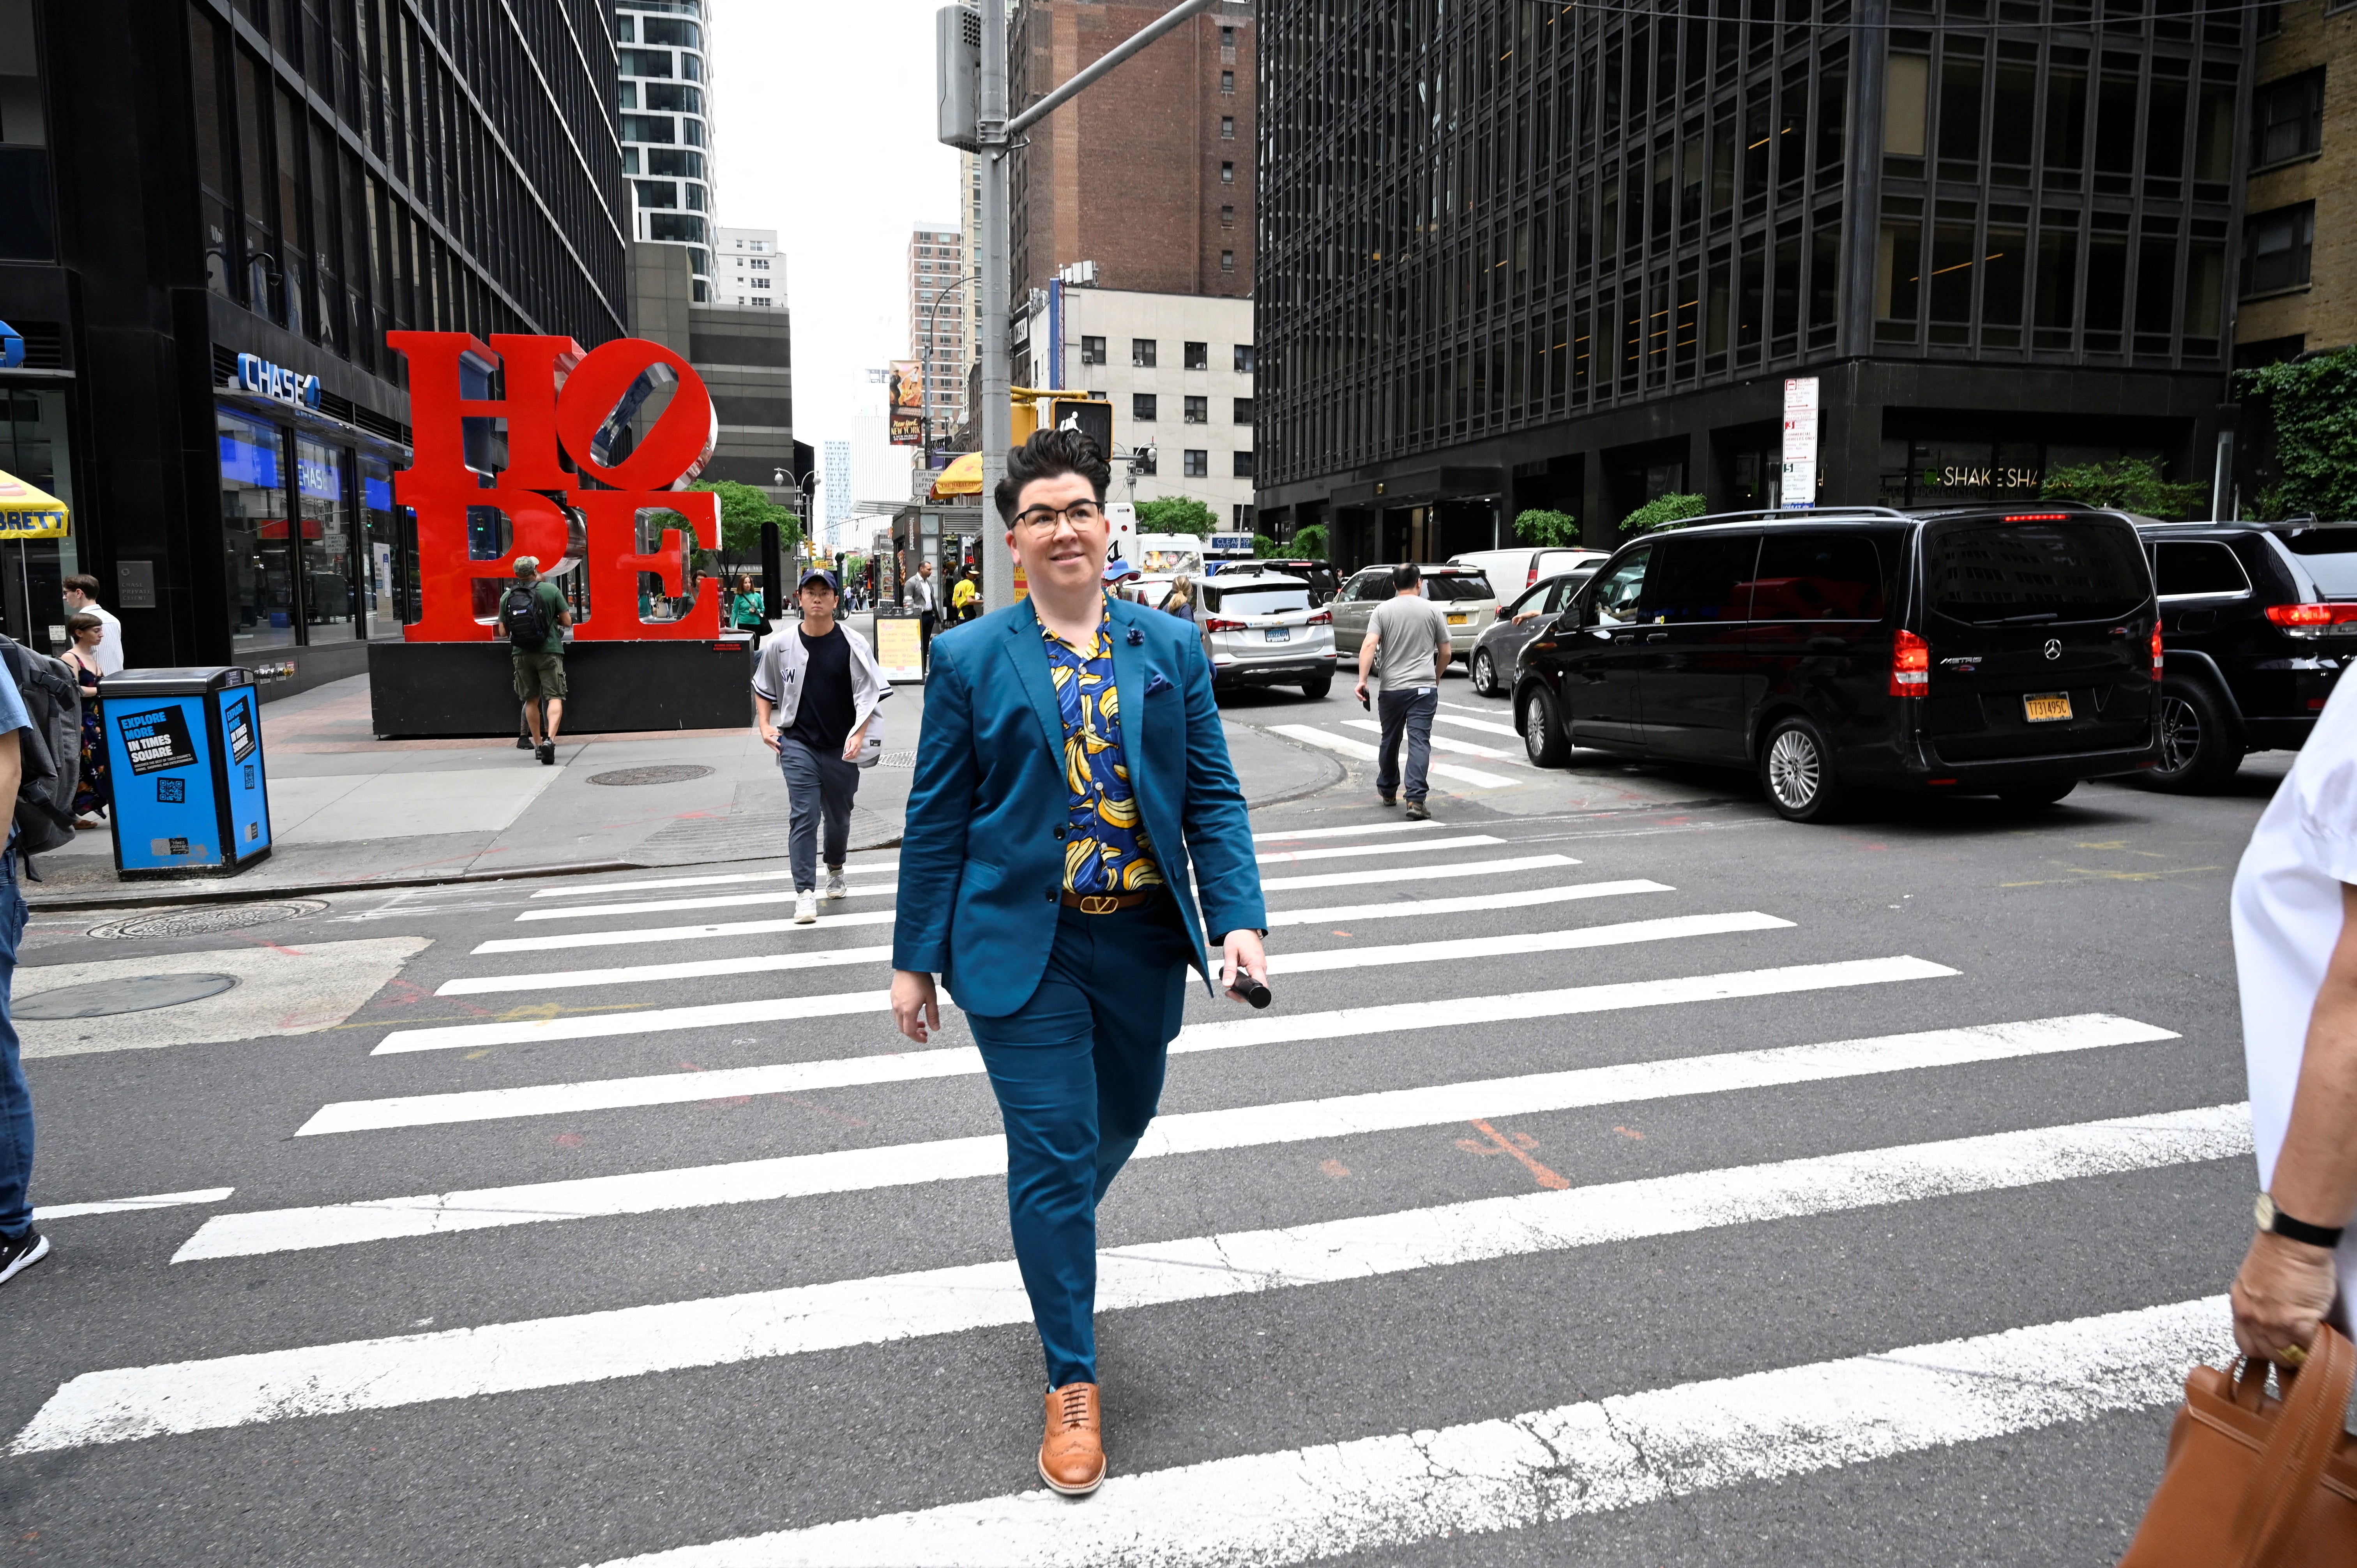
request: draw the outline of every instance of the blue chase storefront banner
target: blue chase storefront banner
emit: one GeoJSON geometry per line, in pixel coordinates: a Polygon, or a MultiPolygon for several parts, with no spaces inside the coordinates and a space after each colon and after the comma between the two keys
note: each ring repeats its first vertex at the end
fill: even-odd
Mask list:
{"type": "Polygon", "coordinates": [[[125,877],[233,873],[268,854],[272,843],[256,691],[247,670],[223,669],[130,670],[102,682],[102,716],[114,786],[113,840],[117,871],[125,877]]]}

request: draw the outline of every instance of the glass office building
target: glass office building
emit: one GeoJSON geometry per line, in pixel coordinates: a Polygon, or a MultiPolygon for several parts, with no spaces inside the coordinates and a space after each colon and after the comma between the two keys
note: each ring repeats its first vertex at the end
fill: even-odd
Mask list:
{"type": "Polygon", "coordinates": [[[108,35],[110,9],[0,3],[0,58],[27,73],[0,91],[0,316],[26,344],[18,365],[0,353],[0,467],[55,491],[73,506],[70,538],[0,546],[0,610],[8,633],[45,647],[63,618],[55,581],[78,571],[98,576],[135,664],[245,663],[308,684],[364,668],[366,646],[414,618],[414,541],[392,499],[392,475],[408,460],[405,363],[383,340],[396,328],[570,334],[590,346],[624,333],[629,220],[615,113],[617,52],[606,10],[593,0],[519,0],[498,10],[413,8],[383,0],[184,0],[145,17],[139,49],[108,35]]]}
{"type": "Polygon", "coordinates": [[[1700,0],[1620,8],[1495,0],[1448,9],[1272,0],[1260,9],[1260,500],[1265,525],[1328,524],[1340,560],[1431,559],[1505,540],[1519,510],[1542,506],[1578,515],[1592,543],[1609,543],[1624,514],[1664,492],[1701,492],[1715,510],[1781,505],[1784,381],[1815,376],[1824,409],[1814,501],[1904,504],[2033,495],[2047,467],[2135,455],[2161,459],[2173,478],[2206,479],[2231,338],[2249,13],[2122,0],[1700,0]]]}
{"type": "Polygon", "coordinates": [[[715,303],[713,161],[709,114],[708,24],[702,0],[618,0],[614,26],[619,46],[621,156],[636,210],[636,238],[680,246],[688,252],[694,304],[715,303]]]}

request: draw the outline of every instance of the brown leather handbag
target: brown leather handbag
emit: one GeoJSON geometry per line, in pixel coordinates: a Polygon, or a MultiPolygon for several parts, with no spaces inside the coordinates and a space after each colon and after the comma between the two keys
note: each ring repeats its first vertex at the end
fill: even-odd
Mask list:
{"type": "Polygon", "coordinates": [[[2244,1359],[2231,1370],[2199,1366],[2188,1377],[2186,1402],[2174,1421],[2163,1478],[2120,1568],[2357,1568],[2357,1440],[2344,1431],[2344,1412],[2357,1371],[2357,1348],[2329,1326],[2321,1326],[2308,1360],[2297,1374],[2277,1373],[2287,1393],[2280,1399],[2266,1392],[2266,1363],[2244,1359]]]}

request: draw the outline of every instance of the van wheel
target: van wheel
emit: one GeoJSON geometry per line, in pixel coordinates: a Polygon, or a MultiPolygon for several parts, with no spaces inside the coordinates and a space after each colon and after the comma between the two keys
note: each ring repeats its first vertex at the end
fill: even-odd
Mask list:
{"type": "Polygon", "coordinates": [[[1494,697],[1502,694],[1490,650],[1479,649],[1474,655],[1470,671],[1471,682],[1476,693],[1487,697],[1494,697]]]}
{"type": "Polygon", "coordinates": [[[1788,821],[1820,823],[1837,820],[1847,800],[1847,793],[1833,769],[1831,750],[1820,727],[1805,717],[1791,716],[1773,725],[1760,752],[1760,771],[1764,792],[1774,810],[1788,821]]]}
{"type": "Polygon", "coordinates": [[[2052,783],[2015,787],[1998,790],[1998,798],[2007,805],[2021,809],[2038,809],[2056,803],[2072,792],[2076,786],[2076,779],[2052,783]]]}
{"type": "Polygon", "coordinates": [[[2221,789],[2238,770],[2244,756],[2241,741],[2212,690],[2203,682],[2174,676],[2165,679],[2158,695],[2161,741],[2159,767],[2141,771],[2142,781],[2151,789],[2172,793],[2205,793],[2221,789]]]}
{"type": "Polygon", "coordinates": [[[1570,748],[1569,738],[1563,726],[1560,710],[1554,694],[1543,685],[1533,685],[1522,704],[1517,722],[1524,739],[1527,757],[1534,766],[1551,768],[1562,767],[1567,762],[1570,748]]]}
{"type": "Polygon", "coordinates": [[[1330,675],[1304,682],[1300,688],[1305,697],[1313,701],[1324,699],[1331,690],[1332,679],[1330,675]]]}

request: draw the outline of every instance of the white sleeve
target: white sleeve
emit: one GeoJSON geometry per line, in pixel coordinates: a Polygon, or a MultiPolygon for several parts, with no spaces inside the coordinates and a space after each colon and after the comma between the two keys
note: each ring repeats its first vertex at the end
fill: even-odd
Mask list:
{"type": "MultiPolygon", "coordinates": [[[[2298,789],[2295,821],[2311,864],[2338,881],[2357,884],[2357,749],[2336,746],[2330,759],[2308,754],[2312,759],[2325,763],[2308,779],[2292,778],[2285,787],[2298,789]]],[[[2331,746],[2341,737],[2323,733],[2310,736],[2309,747],[2331,746]]]]}

